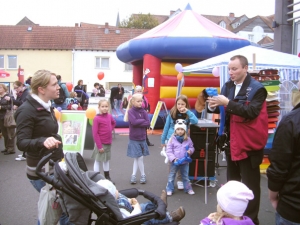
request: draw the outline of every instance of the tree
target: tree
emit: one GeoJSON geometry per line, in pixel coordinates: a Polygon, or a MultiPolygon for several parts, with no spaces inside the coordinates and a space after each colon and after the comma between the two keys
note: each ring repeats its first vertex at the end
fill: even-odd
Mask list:
{"type": "Polygon", "coordinates": [[[138,14],[132,14],[129,18],[125,19],[120,23],[120,27],[127,28],[148,29],[151,29],[158,25],[159,23],[157,19],[151,15],[149,14],[151,13],[145,14],[140,13],[138,14]]]}

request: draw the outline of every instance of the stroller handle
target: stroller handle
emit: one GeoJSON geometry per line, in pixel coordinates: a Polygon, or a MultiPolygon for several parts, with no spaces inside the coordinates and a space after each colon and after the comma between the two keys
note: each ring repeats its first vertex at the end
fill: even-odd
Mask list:
{"type": "Polygon", "coordinates": [[[38,177],[39,177],[46,182],[50,184],[52,184],[53,180],[53,177],[48,176],[48,174],[47,173],[42,171],[42,169],[49,160],[50,165],[51,164],[54,162],[51,160],[51,157],[53,153],[54,152],[50,152],[50,153],[43,157],[38,163],[36,169],[36,173],[38,177]]]}

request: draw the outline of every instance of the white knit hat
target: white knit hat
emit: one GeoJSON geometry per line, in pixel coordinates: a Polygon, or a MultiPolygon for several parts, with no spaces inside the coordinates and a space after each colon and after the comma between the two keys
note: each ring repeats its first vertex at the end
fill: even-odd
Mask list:
{"type": "Polygon", "coordinates": [[[110,181],[106,179],[102,179],[98,181],[97,184],[107,189],[110,193],[111,194],[116,198],[116,192],[117,190],[115,185],[110,181]]]}
{"type": "Polygon", "coordinates": [[[247,186],[240,182],[236,181],[229,181],[218,190],[217,195],[217,199],[218,203],[222,210],[234,216],[238,217],[243,216],[245,210],[246,210],[249,200],[252,200],[254,197],[253,193],[247,186]]]}
{"type": "Polygon", "coordinates": [[[179,128],[181,128],[185,130],[186,132],[186,129],[185,120],[181,119],[178,119],[177,121],[176,119],[176,123],[174,127],[174,132],[179,128]]]}

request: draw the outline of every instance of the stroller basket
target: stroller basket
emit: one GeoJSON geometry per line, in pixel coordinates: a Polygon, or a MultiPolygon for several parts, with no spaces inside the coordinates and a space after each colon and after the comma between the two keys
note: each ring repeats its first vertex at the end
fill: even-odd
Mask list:
{"type": "Polygon", "coordinates": [[[100,173],[88,170],[82,156],[78,153],[65,153],[65,160],[67,167],[67,174],[62,170],[58,162],[54,162],[51,160],[52,152],[41,159],[37,166],[36,173],[41,179],[50,184],[56,189],[60,196],[60,204],[69,217],[69,221],[77,225],[91,225],[94,221],[96,225],[104,224],[109,225],[113,224],[120,225],[126,224],[131,225],[139,225],[152,218],[159,219],[166,217],[166,205],[159,197],[149,192],[143,190],[139,190],[135,188],[123,190],[119,192],[130,198],[135,198],[140,195],[154,203],[157,207],[156,209],[130,217],[124,219],[114,198],[107,190],[95,183],[101,179],[105,179],[100,173]],[[54,165],[54,176],[50,176],[41,170],[47,162],[54,165]],[[96,219],[92,219],[92,212],[98,217],[96,219]]]}

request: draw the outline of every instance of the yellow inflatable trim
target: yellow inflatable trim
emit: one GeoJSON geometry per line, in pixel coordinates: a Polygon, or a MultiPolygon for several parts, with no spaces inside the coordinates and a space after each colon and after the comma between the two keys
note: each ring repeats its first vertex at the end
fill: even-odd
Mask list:
{"type": "MultiPolygon", "coordinates": [[[[177,88],[178,87],[161,86],[160,89],[160,98],[176,98],[177,88]]],[[[187,96],[190,98],[196,98],[203,89],[208,88],[206,87],[183,87],[181,93],[182,94],[187,96]]],[[[220,92],[220,88],[216,88],[218,89],[218,93],[220,92]]]]}
{"type": "MultiPolygon", "coordinates": [[[[176,71],[175,66],[176,63],[164,62],[162,62],[161,65],[161,75],[165,75],[176,76],[178,75],[178,71],[176,71]]],[[[213,77],[213,75],[211,74],[192,74],[192,73],[186,76],[194,76],[209,77],[213,77]]],[[[190,65],[190,64],[183,63],[182,66],[184,67],[190,65]]]]}

